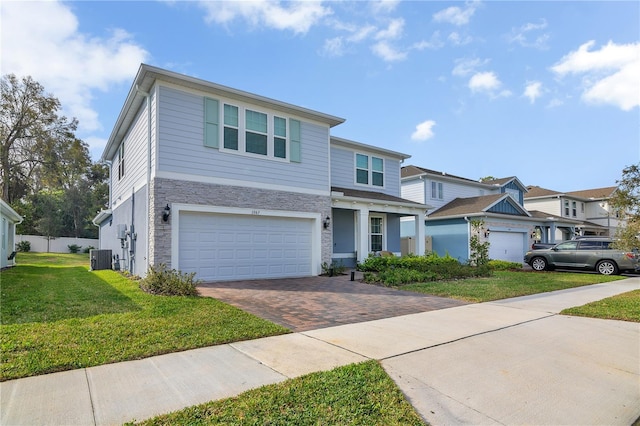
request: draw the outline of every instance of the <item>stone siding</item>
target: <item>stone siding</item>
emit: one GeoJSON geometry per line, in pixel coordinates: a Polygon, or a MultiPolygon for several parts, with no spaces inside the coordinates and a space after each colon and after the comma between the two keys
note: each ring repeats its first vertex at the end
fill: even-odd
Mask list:
{"type": "MultiPolygon", "coordinates": [[[[311,195],[300,193],[221,185],[197,182],[156,178],[152,181],[150,225],[152,233],[149,250],[151,264],[158,264],[163,263],[171,267],[171,236],[172,218],[167,222],[162,222],[162,212],[167,204],[178,203],[211,206],[305,212],[320,213],[321,219],[331,215],[331,199],[329,195],[325,196],[311,195]]],[[[330,226],[329,230],[322,228],[321,237],[321,262],[331,263],[332,243],[332,231],[330,226]]]]}

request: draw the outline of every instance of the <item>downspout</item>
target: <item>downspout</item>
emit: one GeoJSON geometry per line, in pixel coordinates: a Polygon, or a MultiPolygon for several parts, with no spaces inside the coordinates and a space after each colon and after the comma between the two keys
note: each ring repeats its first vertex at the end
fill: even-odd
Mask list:
{"type": "Polygon", "coordinates": [[[152,119],[150,94],[141,90],[137,84],[136,86],[137,92],[144,96],[146,100],[147,116],[147,160],[146,181],[147,195],[145,212],[146,222],[146,232],[145,255],[145,274],[148,269],[150,264],[149,253],[150,247],[150,215],[151,193],[150,183],[151,177],[151,144],[152,128],[151,119],[152,119]]]}
{"type": "Polygon", "coordinates": [[[464,216],[464,219],[467,223],[467,259],[471,259],[470,239],[471,237],[471,226],[470,219],[466,216],[464,216]]]}

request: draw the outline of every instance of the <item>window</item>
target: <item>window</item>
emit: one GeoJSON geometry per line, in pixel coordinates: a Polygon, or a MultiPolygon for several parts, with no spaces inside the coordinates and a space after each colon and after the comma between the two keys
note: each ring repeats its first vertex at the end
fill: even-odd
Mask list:
{"type": "Polygon", "coordinates": [[[286,158],[287,146],[286,140],[287,134],[286,123],[286,119],[280,117],[274,116],[274,156],[278,158],[286,158]]]}
{"type": "Polygon", "coordinates": [[[267,114],[257,112],[250,110],[246,110],[246,117],[245,121],[246,125],[246,152],[264,155],[267,155],[267,142],[268,138],[267,133],[267,114]]]}
{"type": "Polygon", "coordinates": [[[383,217],[370,217],[370,251],[374,252],[378,252],[383,250],[383,217]]]}
{"type": "Polygon", "coordinates": [[[443,198],[443,184],[440,182],[431,181],[431,198],[433,199],[437,199],[442,200],[443,198]]]}
{"type": "Polygon", "coordinates": [[[581,213],[584,213],[585,211],[585,204],[583,203],[581,203],[581,213]]]}
{"type": "Polygon", "coordinates": [[[125,153],[124,146],[124,142],[122,142],[119,149],[118,154],[118,178],[119,180],[123,178],[124,177],[125,169],[125,159],[124,157],[125,153]]]}
{"type": "Polygon", "coordinates": [[[238,107],[233,106],[225,104],[224,107],[224,124],[223,145],[225,149],[238,150],[238,134],[239,132],[238,107]]]}
{"type": "Polygon", "coordinates": [[[301,162],[301,124],[299,120],[281,117],[265,112],[258,111],[238,105],[222,103],[215,99],[204,98],[204,122],[204,146],[219,149],[228,152],[244,153],[255,156],[263,156],[270,159],[287,160],[297,163],[301,162]],[[218,142],[221,137],[222,143],[218,142]]]}
{"type": "Polygon", "coordinates": [[[384,187],[384,160],[381,158],[360,154],[356,154],[356,183],[364,185],[369,185],[381,187],[384,187]]]}
{"type": "Polygon", "coordinates": [[[569,216],[569,202],[570,201],[566,200],[564,202],[564,214],[565,216],[569,216]]]}
{"type": "Polygon", "coordinates": [[[599,241],[592,241],[584,240],[586,241],[581,241],[580,246],[580,250],[601,250],[603,247],[603,242],[599,241]]]}
{"type": "Polygon", "coordinates": [[[577,217],[577,205],[576,201],[573,201],[572,204],[572,217],[577,217]]]}
{"type": "Polygon", "coordinates": [[[369,183],[369,176],[368,165],[369,157],[365,155],[360,154],[356,154],[356,183],[368,185],[369,183]]]}

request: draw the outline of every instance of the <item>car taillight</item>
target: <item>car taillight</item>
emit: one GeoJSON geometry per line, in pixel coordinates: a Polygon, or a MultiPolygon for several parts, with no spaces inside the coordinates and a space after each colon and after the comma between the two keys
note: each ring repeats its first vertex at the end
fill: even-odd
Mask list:
{"type": "Polygon", "coordinates": [[[627,252],[623,254],[630,259],[632,259],[632,260],[636,258],[636,255],[634,253],[630,252],[627,252]]]}

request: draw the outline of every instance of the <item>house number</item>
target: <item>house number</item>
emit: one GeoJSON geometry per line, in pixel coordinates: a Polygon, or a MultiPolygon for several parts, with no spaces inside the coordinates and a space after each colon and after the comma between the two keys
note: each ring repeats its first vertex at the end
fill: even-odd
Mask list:
{"type": "Polygon", "coordinates": [[[260,210],[252,210],[252,215],[260,215],[260,210]]]}

